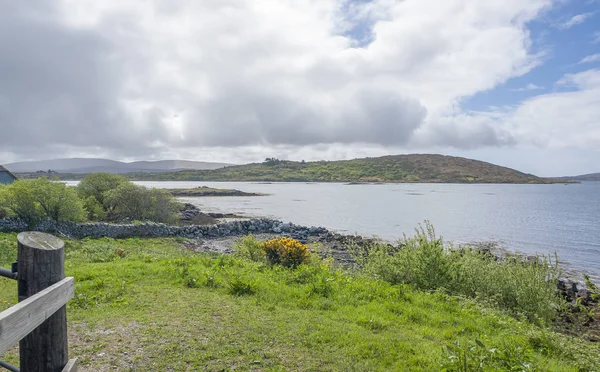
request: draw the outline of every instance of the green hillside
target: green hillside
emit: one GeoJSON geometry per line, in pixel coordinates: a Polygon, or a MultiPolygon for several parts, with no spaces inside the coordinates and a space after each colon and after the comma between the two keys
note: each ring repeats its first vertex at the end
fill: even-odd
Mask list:
{"type": "Polygon", "coordinates": [[[600,173],[591,173],[593,174],[588,174],[576,176],[566,177],[560,177],[561,180],[582,181],[600,181],[600,173]]]}
{"type": "Polygon", "coordinates": [[[298,162],[269,159],[262,163],[255,163],[212,170],[184,171],[168,173],[133,173],[128,176],[136,180],[228,181],[250,181],[275,182],[280,181],[295,182],[413,182],[436,183],[546,183],[551,181],[511,169],[476,160],[442,155],[420,154],[411,154],[338,161],[298,162]]]}

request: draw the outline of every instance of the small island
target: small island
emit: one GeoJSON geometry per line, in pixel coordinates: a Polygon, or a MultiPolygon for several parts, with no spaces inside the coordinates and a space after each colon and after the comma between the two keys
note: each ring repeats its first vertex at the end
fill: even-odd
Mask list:
{"type": "Polygon", "coordinates": [[[213,188],[205,186],[195,187],[197,188],[175,189],[166,189],[170,194],[176,197],[209,197],[232,196],[263,196],[267,194],[259,193],[251,193],[242,191],[235,189],[225,189],[213,188]]]}

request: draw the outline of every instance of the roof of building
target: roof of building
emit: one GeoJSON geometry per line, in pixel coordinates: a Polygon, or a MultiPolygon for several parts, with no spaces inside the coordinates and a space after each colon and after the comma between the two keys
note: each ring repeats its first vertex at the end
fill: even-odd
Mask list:
{"type": "Polygon", "coordinates": [[[14,182],[17,178],[9,171],[1,165],[0,166],[0,184],[6,184],[14,182]]]}

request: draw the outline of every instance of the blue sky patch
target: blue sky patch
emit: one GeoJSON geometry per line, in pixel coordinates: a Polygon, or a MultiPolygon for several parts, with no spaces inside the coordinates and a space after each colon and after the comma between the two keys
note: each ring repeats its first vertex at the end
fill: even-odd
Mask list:
{"type": "Polygon", "coordinates": [[[470,111],[484,111],[492,107],[517,105],[524,100],[541,94],[574,90],[575,87],[556,83],[567,74],[574,74],[594,68],[600,67],[600,56],[589,58],[586,63],[585,58],[600,53],[600,42],[598,38],[600,30],[600,0],[579,0],[566,2],[555,6],[527,25],[532,42],[531,53],[536,54],[541,53],[541,63],[523,76],[513,78],[489,91],[480,92],[473,96],[465,99],[462,103],[463,109],[470,111]]]}

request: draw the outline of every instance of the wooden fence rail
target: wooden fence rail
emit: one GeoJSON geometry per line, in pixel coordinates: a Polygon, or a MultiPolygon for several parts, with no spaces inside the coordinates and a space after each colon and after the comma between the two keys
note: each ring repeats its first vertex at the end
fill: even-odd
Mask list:
{"type": "MultiPolygon", "coordinates": [[[[3,270],[0,275],[17,280],[19,303],[0,313],[0,356],[19,341],[20,370],[26,372],[73,372],[77,370],[76,360],[68,360],[67,326],[66,319],[66,304],[74,295],[74,279],[70,277],[64,278],[64,243],[54,236],[37,232],[25,232],[18,235],[18,249],[17,274],[11,276],[3,270]]],[[[19,370],[15,367],[3,362],[5,368],[12,370],[19,370]]]]}
{"type": "Polygon", "coordinates": [[[0,313],[0,354],[4,353],[39,326],[47,319],[70,300],[74,295],[74,279],[70,276],[8,309],[0,313]]]}

